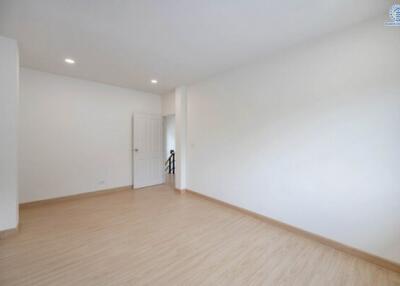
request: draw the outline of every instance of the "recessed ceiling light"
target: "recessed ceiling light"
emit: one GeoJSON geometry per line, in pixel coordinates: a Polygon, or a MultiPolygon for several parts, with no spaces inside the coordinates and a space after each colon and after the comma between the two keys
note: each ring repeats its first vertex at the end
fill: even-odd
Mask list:
{"type": "Polygon", "coordinates": [[[69,64],[74,64],[75,62],[76,61],[70,58],[66,58],[64,61],[69,64]]]}
{"type": "Polygon", "coordinates": [[[154,79],[152,79],[151,82],[153,84],[157,84],[158,82],[158,80],[154,79]]]}

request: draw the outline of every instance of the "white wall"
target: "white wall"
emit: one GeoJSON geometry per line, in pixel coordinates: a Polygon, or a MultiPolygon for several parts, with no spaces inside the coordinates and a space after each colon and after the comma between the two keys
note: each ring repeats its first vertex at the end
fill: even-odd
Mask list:
{"type": "Polygon", "coordinates": [[[170,154],[170,150],[175,150],[175,115],[169,115],[163,117],[163,121],[164,151],[164,159],[166,160],[169,158],[170,154]]]}
{"type": "Polygon", "coordinates": [[[173,93],[164,94],[166,95],[161,96],[162,108],[162,115],[164,116],[171,115],[175,114],[175,92],[171,92],[173,93]]]}
{"type": "Polygon", "coordinates": [[[18,224],[18,179],[17,156],[17,122],[18,102],[19,98],[18,91],[18,78],[19,68],[18,49],[16,41],[2,37],[0,37],[0,139],[0,230],[15,229],[18,224]]]}
{"type": "Polygon", "coordinates": [[[20,202],[26,202],[122,186],[130,185],[132,181],[131,139],[131,119],[133,112],[140,112],[161,114],[161,103],[160,96],[98,83],[50,74],[22,68],[21,74],[20,145],[20,202]]]}
{"type": "MultiPolygon", "coordinates": [[[[187,117],[188,119],[187,110],[187,88],[184,86],[180,86],[175,89],[175,98],[176,130],[175,134],[176,146],[176,162],[175,183],[175,187],[178,189],[183,190],[187,188],[187,123],[187,117]]],[[[202,173],[197,175],[204,178],[204,173],[202,173]]]]}
{"type": "Polygon", "coordinates": [[[201,193],[253,211],[400,263],[400,79],[399,75],[400,57],[400,29],[383,27],[384,18],[283,51],[268,58],[262,63],[241,68],[188,87],[188,188],[201,193]]]}

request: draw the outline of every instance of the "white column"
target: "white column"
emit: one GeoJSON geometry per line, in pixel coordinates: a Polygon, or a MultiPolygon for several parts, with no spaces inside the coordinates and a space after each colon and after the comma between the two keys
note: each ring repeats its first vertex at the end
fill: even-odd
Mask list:
{"type": "Polygon", "coordinates": [[[0,139],[0,227],[0,231],[16,229],[18,224],[18,185],[17,181],[18,177],[17,158],[17,127],[18,105],[19,69],[18,54],[18,50],[16,41],[4,37],[0,37],[0,139]]]}
{"type": "Polygon", "coordinates": [[[186,190],[186,160],[187,138],[187,102],[186,87],[182,86],[175,89],[175,103],[176,137],[176,166],[175,183],[175,187],[180,190],[186,190]]]}

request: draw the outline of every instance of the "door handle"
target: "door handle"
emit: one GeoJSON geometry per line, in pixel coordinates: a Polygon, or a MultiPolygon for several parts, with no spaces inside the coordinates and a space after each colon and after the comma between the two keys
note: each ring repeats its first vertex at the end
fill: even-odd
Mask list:
{"type": "Polygon", "coordinates": [[[136,148],[135,147],[134,151],[137,152],[140,150],[136,148]]]}

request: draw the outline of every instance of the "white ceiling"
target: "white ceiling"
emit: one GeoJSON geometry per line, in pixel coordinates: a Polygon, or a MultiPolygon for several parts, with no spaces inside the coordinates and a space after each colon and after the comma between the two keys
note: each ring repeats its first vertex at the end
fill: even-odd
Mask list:
{"type": "Polygon", "coordinates": [[[0,34],[18,40],[20,49],[22,65],[28,67],[59,74],[77,77],[155,93],[164,93],[180,85],[189,84],[212,75],[261,58],[278,49],[306,39],[337,30],[355,23],[384,14],[389,8],[391,1],[381,0],[193,0],[60,0],[0,0],[0,34]],[[77,64],[70,66],[62,62],[67,56],[76,60],[77,64]],[[151,78],[159,79],[159,85],[150,85],[151,78]]]}

